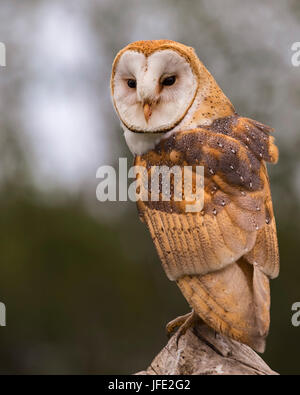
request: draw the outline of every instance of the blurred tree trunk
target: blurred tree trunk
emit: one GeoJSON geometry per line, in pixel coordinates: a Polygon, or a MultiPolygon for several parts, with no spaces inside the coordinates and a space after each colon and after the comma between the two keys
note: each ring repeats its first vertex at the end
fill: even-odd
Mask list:
{"type": "Polygon", "coordinates": [[[179,340],[177,347],[176,342],[176,336],[172,337],[167,344],[154,359],[150,366],[144,371],[136,373],[138,375],[234,375],[277,375],[277,373],[271,370],[265,362],[249,347],[245,345],[217,333],[209,327],[203,323],[193,329],[189,329],[179,340]]]}

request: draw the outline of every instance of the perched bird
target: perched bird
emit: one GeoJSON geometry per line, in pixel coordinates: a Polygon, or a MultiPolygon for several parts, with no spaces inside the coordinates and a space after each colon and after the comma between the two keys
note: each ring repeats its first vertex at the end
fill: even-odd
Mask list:
{"type": "MultiPolygon", "coordinates": [[[[176,327],[181,334],[198,317],[215,330],[250,346],[258,352],[263,352],[270,321],[269,311],[270,301],[269,279],[277,276],[279,272],[279,259],[275,221],[267,171],[265,162],[277,163],[278,151],[271,134],[272,129],[256,121],[239,116],[212,76],[198,58],[193,48],[168,40],[136,41],[118,52],[113,64],[111,80],[111,92],[114,106],[120,120],[128,147],[135,156],[135,164],[146,168],[149,173],[154,166],[193,166],[204,166],[204,205],[201,212],[188,212],[186,208],[187,202],[184,195],[181,202],[172,198],[168,201],[139,200],[137,204],[140,217],[146,223],[168,278],[176,282],[191,307],[192,312],[169,323],[167,329],[171,332],[176,327]]],[[[172,192],[176,189],[176,181],[172,178],[172,192]]]]}

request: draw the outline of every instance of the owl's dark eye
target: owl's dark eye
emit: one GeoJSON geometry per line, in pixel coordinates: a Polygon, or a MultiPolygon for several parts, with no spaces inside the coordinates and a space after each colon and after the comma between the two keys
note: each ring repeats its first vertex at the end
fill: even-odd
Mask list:
{"type": "Polygon", "coordinates": [[[165,86],[170,86],[174,84],[176,80],[176,76],[168,76],[170,77],[166,77],[162,82],[162,85],[165,86]]]}
{"type": "Polygon", "coordinates": [[[136,80],[132,79],[128,79],[127,83],[130,88],[136,88],[136,80]]]}

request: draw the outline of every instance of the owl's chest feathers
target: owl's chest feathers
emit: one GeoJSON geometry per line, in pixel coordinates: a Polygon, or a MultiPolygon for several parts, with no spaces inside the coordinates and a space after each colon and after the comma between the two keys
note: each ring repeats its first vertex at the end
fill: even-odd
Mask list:
{"type": "Polygon", "coordinates": [[[152,134],[150,133],[136,133],[129,130],[125,125],[121,125],[124,131],[124,136],[128,147],[133,155],[142,155],[147,152],[155,148],[156,145],[160,142],[163,137],[163,133],[152,134]]]}

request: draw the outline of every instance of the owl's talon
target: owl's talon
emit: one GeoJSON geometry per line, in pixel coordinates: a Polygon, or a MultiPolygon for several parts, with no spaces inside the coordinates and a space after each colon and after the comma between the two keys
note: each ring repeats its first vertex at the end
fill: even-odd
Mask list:
{"type": "Polygon", "coordinates": [[[181,337],[181,336],[185,335],[189,328],[190,329],[192,327],[197,320],[198,318],[197,314],[196,314],[193,309],[192,311],[188,316],[188,317],[185,321],[176,332],[175,337],[176,347],[178,348],[179,341],[181,337]]]}
{"type": "Polygon", "coordinates": [[[170,321],[166,326],[166,330],[168,338],[169,338],[176,332],[178,328],[182,326],[192,314],[192,312],[186,314],[185,315],[179,316],[176,318],[170,321]]]}
{"type": "Polygon", "coordinates": [[[181,337],[182,336],[187,332],[187,330],[191,328],[198,318],[198,315],[192,309],[192,312],[182,316],[180,316],[169,322],[166,327],[169,338],[173,335],[174,331],[176,331],[175,336],[176,347],[178,348],[178,344],[181,337]]]}

